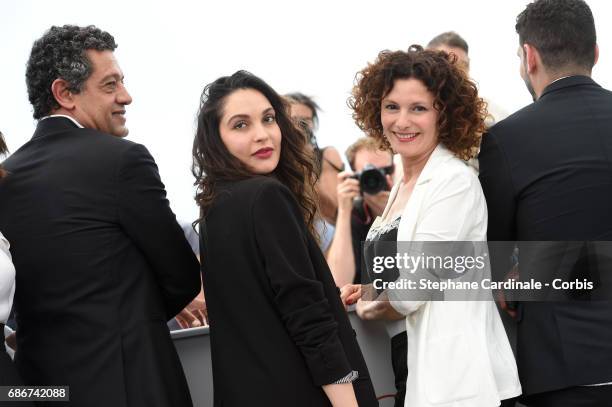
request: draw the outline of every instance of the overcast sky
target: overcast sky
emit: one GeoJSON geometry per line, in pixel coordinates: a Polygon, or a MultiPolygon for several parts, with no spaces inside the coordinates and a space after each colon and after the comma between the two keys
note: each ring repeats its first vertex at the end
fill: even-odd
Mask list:
{"type": "MultiPolygon", "coordinates": [[[[426,44],[434,35],[455,29],[470,45],[471,74],[479,84],[481,94],[510,113],[531,102],[519,74],[518,38],[514,30],[516,16],[528,2],[522,0],[502,1],[498,0],[358,1],[221,1],[149,1],[145,2],[106,0],[54,1],[0,0],[0,54],[2,58],[0,112],[0,127],[12,152],[29,140],[35,127],[25,87],[25,66],[33,41],[52,25],[74,24],[83,25],[93,24],[113,34],[119,46],[116,55],[126,77],[126,85],[134,100],[127,110],[127,123],[130,130],[129,139],[146,145],[156,159],[173,208],[179,218],[190,221],[197,217],[190,167],[194,125],[200,94],[205,84],[239,69],[246,69],[261,77],[281,93],[299,91],[313,96],[323,109],[317,136],[321,145],[334,145],[342,152],[359,134],[346,103],[356,74],[383,49],[405,49],[412,44],[426,44]]],[[[590,0],[589,4],[594,12],[600,50],[600,60],[593,73],[594,79],[608,89],[612,88],[612,9],[607,0],[590,0]]]]}

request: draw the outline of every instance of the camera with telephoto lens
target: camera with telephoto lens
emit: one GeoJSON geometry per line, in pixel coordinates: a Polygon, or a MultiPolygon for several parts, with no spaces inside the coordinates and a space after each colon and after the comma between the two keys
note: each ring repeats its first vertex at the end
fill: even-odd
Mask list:
{"type": "Polygon", "coordinates": [[[351,176],[351,178],[357,179],[359,181],[361,193],[366,193],[373,195],[385,190],[389,190],[386,175],[393,173],[393,166],[384,167],[380,168],[376,167],[371,164],[367,164],[362,171],[351,176]]]}

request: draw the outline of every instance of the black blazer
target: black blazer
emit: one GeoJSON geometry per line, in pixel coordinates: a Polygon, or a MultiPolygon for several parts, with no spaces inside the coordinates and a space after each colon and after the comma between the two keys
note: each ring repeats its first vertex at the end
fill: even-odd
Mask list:
{"type": "Polygon", "coordinates": [[[359,379],[353,383],[360,406],[373,406],[377,404],[368,371],[326,262],[317,244],[306,228],[296,200],[288,189],[272,177],[256,177],[223,185],[201,229],[203,265],[202,269],[211,329],[211,345],[215,406],[326,406],[330,405],[320,386],[334,382],[354,370],[359,371],[359,379]]]}
{"type": "MultiPolygon", "coordinates": [[[[522,109],[496,125],[484,136],[480,156],[480,178],[487,201],[489,214],[488,237],[489,241],[596,241],[612,240],[612,92],[603,89],[587,76],[573,76],[556,81],[546,88],[538,101],[522,109]]],[[[612,304],[608,302],[575,301],[568,299],[558,303],[522,302],[519,311],[521,318],[518,324],[517,357],[520,378],[525,395],[580,385],[612,382],[612,304]]],[[[539,269],[524,262],[529,246],[519,242],[519,264],[522,280],[528,280],[539,269]]],[[[539,275],[546,280],[552,275],[539,275]]]]}
{"type": "Polygon", "coordinates": [[[14,304],[17,313],[18,333],[17,366],[25,383],[32,385],[69,385],[71,406],[144,406],[192,406],[191,399],[181,365],[168,332],[166,321],[180,311],[199,292],[200,280],[197,261],[171,211],[153,159],[144,146],[90,129],[80,129],[67,118],[49,118],[40,121],[32,139],[3,163],[9,174],[0,184],[0,229],[9,240],[16,272],[16,292],[14,304]]]}

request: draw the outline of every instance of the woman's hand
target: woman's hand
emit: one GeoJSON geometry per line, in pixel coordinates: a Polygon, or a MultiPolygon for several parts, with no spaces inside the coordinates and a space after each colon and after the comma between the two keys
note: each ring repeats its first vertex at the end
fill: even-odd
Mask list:
{"type": "Polygon", "coordinates": [[[354,304],[361,298],[362,290],[362,284],[347,284],[341,288],[340,293],[340,297],[346,309],[347,307],[354,304]]]}
{"type": "Polygon", "coordinates": [[[208,314],[203,289],[201,289],[200,293],[193,299],[191,303],[184,308],[175,318],[181,329],[193,328],[194,327],[208,326],[208,314]]]}

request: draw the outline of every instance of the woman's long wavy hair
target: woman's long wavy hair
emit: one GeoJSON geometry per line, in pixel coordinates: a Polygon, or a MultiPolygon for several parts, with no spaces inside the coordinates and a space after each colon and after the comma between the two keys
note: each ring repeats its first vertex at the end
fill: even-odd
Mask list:
{"type": "Polygon", "coordinates": [[[192,172],[196,179],[195,184],[197,188],[195,199],[200,209],[200,217],[193,225],[205,219],[217,196],[219,183],[242,180],[256,176],[239,160],[228,151],[221,138],[219,127],[226,98],[236,90],[245,89],[253,89],[264,95],[273,107],[278,125],[282,133],[280,157],[278,165],[270,175],[277,179],[291,191],[299,204],[308,229],[314,236],[314,222],[317,210],[316,197],[314,187],[316,176],[314,158],[306,147],[307,141],[303,132],[294,125],[288,114],[288,107],[282,97],[271,87],[261,79],[251,73],[241,70],[230,76],[221,77],[205,87],[202,94],[197,120],[197,129],[193,146],[193,157],[192,172]]]}

